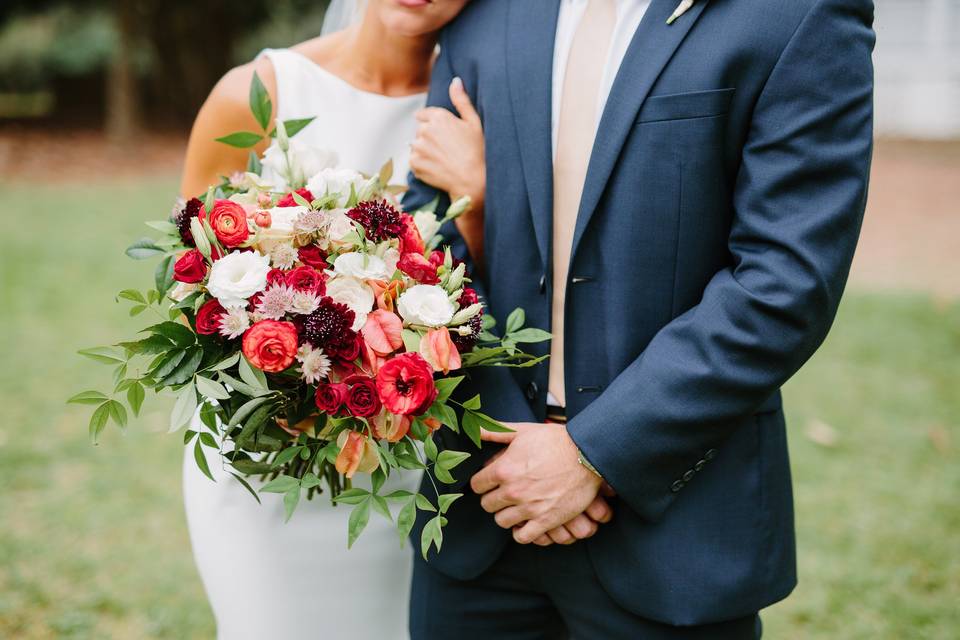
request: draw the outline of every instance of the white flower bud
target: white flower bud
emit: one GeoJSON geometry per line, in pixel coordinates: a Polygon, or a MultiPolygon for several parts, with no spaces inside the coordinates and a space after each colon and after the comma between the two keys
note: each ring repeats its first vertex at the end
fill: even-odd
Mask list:
{"type": "Polygon", "coordinates": [[[455,326],[461,325],[467,322],[482,311],[483,305],[479,303],[475,303],[457,312],[450,321],[450,325],[455,326]]]}
{"type": "Polygon", "coordinates": [[[196,245],[196,247],[205,258],[209,258],[211,255],[211,245],[209,240],[207,237],[204,227],[198,217],[192,217],[190,224],[190,230],[196,245]]]}

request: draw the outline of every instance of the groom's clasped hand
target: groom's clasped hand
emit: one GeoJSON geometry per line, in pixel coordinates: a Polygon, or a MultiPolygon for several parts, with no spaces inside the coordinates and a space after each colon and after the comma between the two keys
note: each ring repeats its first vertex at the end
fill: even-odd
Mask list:
{"type": "Polygon", "coordinates": [[[521,544],[533,543],[544,546],[554,543],[567,544],[593,536],[601,524],[608,522],[614,513],[603,495],[613,493],[600,476],[581,464],[577,448],[564,426],[559,424],[509,423],[512,433],[481,432],[483,441],[507,445],[471,478],[471,489],[480,496],[483,509],[492,514],[499,527],[512,530],[515,541],[521,544]]]}

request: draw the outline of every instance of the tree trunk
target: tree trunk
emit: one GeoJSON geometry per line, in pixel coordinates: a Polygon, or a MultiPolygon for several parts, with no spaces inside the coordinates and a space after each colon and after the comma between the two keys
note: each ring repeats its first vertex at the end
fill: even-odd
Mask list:
{"type": "Polygon", "coordinates": [[[137,81],[132,62],[135,52],[136,28],[135,3],[129,1],[119,0],[114,3],[114,13],[118,39],[117,45],[114,51],[107,77],[106,98],[106,133],[112,142],[120,144],[128,144],[134,139],[140,127],[140,108],[137,81]]]}

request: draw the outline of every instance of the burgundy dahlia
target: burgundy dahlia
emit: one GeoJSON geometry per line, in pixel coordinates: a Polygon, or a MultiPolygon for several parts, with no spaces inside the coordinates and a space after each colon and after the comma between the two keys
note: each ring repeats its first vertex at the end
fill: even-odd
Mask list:
{"type": "Polygon", "coordinates": [[[197,198],[192,198],[186,202],[184,209],[175,214],[173,222],[177,227],[179,233],[183,244],[189,247],[195,247],[196,245],[190,228],[191,220],[195,217],[204,218],[204,207],[202,201],[197,198]]]}
{"type": "Polygon", "coordinates": [[[363,226],[369,239],[374,242],[380,242],[387,239],[399,237],[405,227],[400,212],[384,200],[360,202],[355,208],[349,210],[346,215],[363,226]]]}
{"type": "Polygon", "coordinates": [[[332,298],[324,296],[320,301],[318,308],[304,320],[303,334],[304,340],[309,343],[315,348],[319,348],[330,354],[337,354],[350,351],[355,348],[357,334],[352,328],[355,318],[355,313],[345,305],[335,302],[332,298]]]}

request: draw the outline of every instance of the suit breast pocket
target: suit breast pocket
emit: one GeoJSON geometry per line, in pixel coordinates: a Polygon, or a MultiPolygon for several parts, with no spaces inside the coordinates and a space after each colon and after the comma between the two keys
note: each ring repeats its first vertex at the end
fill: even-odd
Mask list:
{"type": "Polygon", "coordinates": [[[735,89],[731,88],[664,95],[656,95],[648,97],[641,108],[636,121],[638,124],[712,117],[723,115],[728,112],[735,89]]]}

